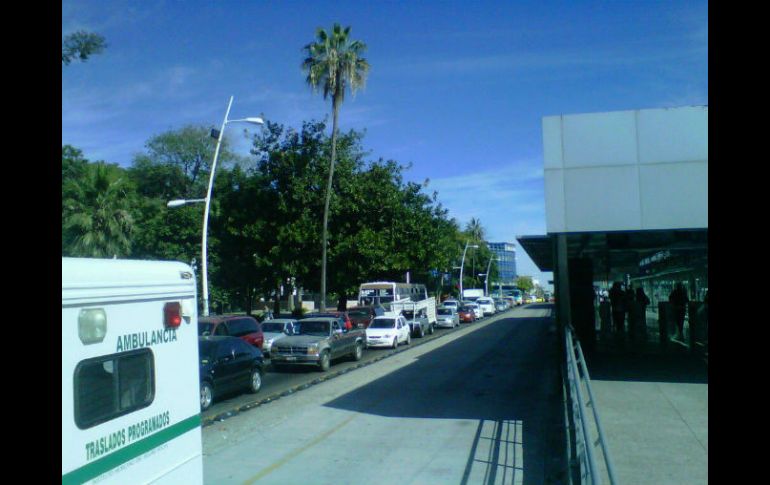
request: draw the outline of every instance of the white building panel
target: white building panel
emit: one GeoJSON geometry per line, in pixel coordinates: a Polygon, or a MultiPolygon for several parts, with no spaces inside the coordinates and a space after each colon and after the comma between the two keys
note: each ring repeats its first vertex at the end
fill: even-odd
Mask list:
{"type": "Polygon", "coordinates": [[[566,209],[566,232],[593,231],[613,231],[639,228],[641,221],[639,194],[638,169],[634,166],[627,167],[601,167],[585,169],[566,170],[564,176],[564,186],[566,209]]]}
{"type": "Polygon", "coordinates": [[[595,231],[646,230],[708,227],[708,107],[685,107],[679,108],[552,116],[543,118],[543,132],[546,210],[546,228],[549,233],[595,231]]]}
{"type": "Polygon", "coordinates": [[[564,170],[550,170],[546,169],[544,173],[545,185],[545,191],[546,229],[547,233],[556,232],[566,232],[566,222],[564,196],[564,170]]]}
{"type": "Polygon", "coordinates": [[[650,165],[640,167],[640,179],[642,214],[642,228],[649,229],[708,228],[708,162],[691,162],[650,165]]]}
{"type": "Polygon", "coordinates": [[[562,139],[562,116],[549,116],[542,119],[544,159],[544,169],[555,168],[563,168],[562,139]]]}
{"type": "Polygon", "coordinates": [[[616,165],[629,165],[637,163],[637,155],[635,115],[633,111],[574,115],[563,116],[562,127],[564,168],[616,165]]]}
{"type": "Polygon", "coordinates": [[[652,163],[671,162],[704,161],[708,159],[708,107],[685,107],[687,108],[669,109],[644,110],[638,111],[639,163],[644,164],[652,163]]]}

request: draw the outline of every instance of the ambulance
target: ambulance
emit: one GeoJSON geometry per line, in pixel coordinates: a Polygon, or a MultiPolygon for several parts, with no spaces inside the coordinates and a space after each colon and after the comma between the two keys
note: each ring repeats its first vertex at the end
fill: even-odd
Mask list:
{"type": "Polygon", "coordinates": [[[203,484],[196,290],[196,281],[191,267],[180,262],[62,258],[62,484],[203,484]]]}

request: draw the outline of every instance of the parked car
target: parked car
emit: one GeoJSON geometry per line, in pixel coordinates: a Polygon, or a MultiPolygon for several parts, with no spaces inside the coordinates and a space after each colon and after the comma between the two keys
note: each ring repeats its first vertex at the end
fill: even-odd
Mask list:
{"type": "Polygon", "coordinates": [[[276,318],[278,319],[267,320],[261,324],[264,337],[264,343],[262,349],[264,355],[269,357],[273,343],[276,341],[289,335],[293,335],[297,320],[294,318],[276,318]]]}
{"type": "Polygon", "coordinates": [[[463,306],[467,308],[472,310],[475,314],[476,320],[483,319],[484,315],[483,311],[479,305],[474,302],[468,301],[464,301],[463,306]]]}
{"type": "Polygon", "coordinates": [[[459,307],[461,303],[456,300],[452,299],[446,299],[442,304],[443,307],[450,308],[454,308],[456,311],[459,307]]]}
{"type": "Polygon", "coordinates": [[[199,317],[198,322],[198,336],[229,336],[238,337],[257,348],[261,349],[264,343],[264,336],[262,331],[260,325],[254,317],[243,315],[233,315],[225,316],[219,316],[199,317]]]}
{"type": "Polygon", "coordinates": [[[508,308],[512,308],[516,306],[516,301],[514,297],[512,296],[504,296],[503,299],[505,301],[508,303],[508,308]]]}
{"type": "Polygon", "coordinates": [[[401,314],[397,317],[379,316],[374,318],[366,330],[366,343],[367,347],[390,347],[395,349],[399,344],[404,343],[409,345],[411,341],[411,332],[406,320],[401,314]]]}
{"type": "Polygon", "coordinates": [[[207,336],[199,338],[200,396],[201,410],[206,411],[217,397],[227,393],[240,390],[245,390],[251,393],[256,393],[261,389],[263,370],[263,356],[260,350],[238,338],[227,336],[207,336]]]}
{"type": "Polygon", "coordinates": [[[325,318],[323,317],[341,318],[344,322],[345,329],[350,330],[354,327],[353,323],[347,311],[329,311],[325,312],[315,312],[307,314],[302,319],[309,318],[325,318]]]}
{"type": "Polygon", "coordinates": [[[437,310],[437,319],[436,326],[440,327],[453,328],[460,325],[460,318],[458,313],[455,308],[451,307],[438,307],[437,310]]]}
{"type": "Polygon", "coordinates": [[[384,313],[384,308],[377,306],[362,306],[360,307],[355,307],[348,310],[348,315],[354,327],[361,328],[367,328],[373,318],[384,313]]]}
{"type": "Polygon", "coordinates": [[[491,297],[478,297],[475,302],[482,310],[484,316],[489,316],[494,315],[496,311],[494,301],[491,297]]]}
{"type": "Polygon", "coordinates": [[[418,311],[416,316],[412,310],[404,310],[401,312],[406,320],[412,335],[422,338],[427,333],[432,335],[434,331],[434,325],[430,323],[426,311],[423,309],[418,311]]]}
{"type": "Polygon", "coordinates": [[[458,317],[462,323],[472,323],[476,321],[476,313],[473,309],[466,306],[460,306],[458,313],[458,317]]]}
{"type": "Polygon", "coordinates": [[[315,365],[323,372],[327,371],[330,367],[332,360],[340,357],[349,356],[356,361],[361,359],[366,338],[363,330],[356,329],[346,330],[344,320],[340,317],[312,317],[298,320],[294,327],[294,334],[274,341],[271,351],[271,361],[273,366],[292,365],[315,365]]]}
{"type": "Polygon", "coordinates": [[[509,308],[508,304],[505,300],[501,299],[495,299],[495,308],[497,312],[501,312],[505,311],[509,308]]]}

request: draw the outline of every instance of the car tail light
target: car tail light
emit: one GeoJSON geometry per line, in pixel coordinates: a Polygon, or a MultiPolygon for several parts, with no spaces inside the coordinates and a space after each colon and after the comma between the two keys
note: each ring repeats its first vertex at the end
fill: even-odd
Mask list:
{"type": "Polygon", "coordinates": [[[169,302],[164,305],[164,323],[166,327],[175,328],[179,327],[181,323],[182,319],[181,312],[181,306],[179,302],[169,302]]]}

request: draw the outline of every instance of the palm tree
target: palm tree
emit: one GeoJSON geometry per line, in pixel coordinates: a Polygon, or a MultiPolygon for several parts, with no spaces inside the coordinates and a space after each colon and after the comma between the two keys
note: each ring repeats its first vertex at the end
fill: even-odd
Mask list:
{"type": "Polygon", "coordinates": [[[315,41],[308,44],[303,48],[307,55],[302,64],[302,69],[307,72],[306,81],[314,91],[323,90],[324,100],[331,96],[333,120],[331,157],[323,217],[321,284],[321,304],[324,309],[326,305],[326,279],[328,215],[335,161],[339,110],[348,86],[354,95],[356,90],[364,85],[370,67],[367,61],[361,56],[367,47],[364,43],[349,37],[350,27],[343,28],[335,23],[330,33],[321,28],[317,28],[315,41]]]}
{"type": "Polygon", "coordinates": [[[128,190],[125,178],[119,176],[116,171],[101,162],[88,166],[84,178],[67,182],[67,192],[73,195],[67,200],[63,201],[63,232],[66,247],[62,252],[69,256],[92,257],[113,257],[129,255],[131,246],[130,238],[133,228],[133,220],[129,211],[128,190]]]}
{"type": "Polygon", "coordinates": [[[477,243],[483,241],[485,237],[485,231],[483,227],[480,222],[480,219],[475,218],[471,218],[471,220],[467,223],[466,227],[466,231],[472,240],[477,243]]]}

